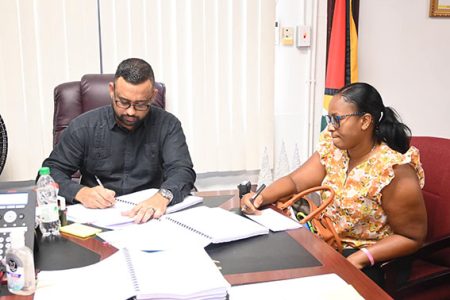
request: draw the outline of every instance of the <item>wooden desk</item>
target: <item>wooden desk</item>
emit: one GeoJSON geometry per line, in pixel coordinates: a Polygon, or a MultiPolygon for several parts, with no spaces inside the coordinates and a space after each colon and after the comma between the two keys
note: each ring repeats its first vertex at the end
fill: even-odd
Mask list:
{"type": "MultiPolygon", "coordinates": [[[[323,265],[318,267],[289,269],[261,272],[238,274],[225,275],[225,278],[233,285],[285,279],[332,273],[336,273],[348,283],[352,285],[365,299],[393,299],[389,295],[362,272],[349,263],[344,257],[309,231],[304,228],[298,229],[287,232],[291,237],[313,255],[323,265]]],[[[209,192],[202,192],[197,194],[206,197],[211,196],[230,195],[230,200],[220,206],[226,209],[232,209],[239,206],[239,200],[237,195],[237,191],[229,190],[231,191],[209,192]]]]}
{"type": "MultiPolygon", "coordinates": [[[[301,245],[317,259],[323,266],[304,268],[299,268],[280,270],[225,275],[225,278],[233,285],[252,283],[293,278],[332,273],[336,273],[348,283],[353,285],[356,290],[366,299],[393,299],[372,281],[363,273],[354,267],[341,255],[306,229],[302,228],[287,232],[297,243],[301,245]]],[[[65,235],[64,236],[68,239],[90,250],[99,254],[102,260],[114,253],[118,250],[94,238],[83,240],[65,235]]],[[[198,195],[206,197],[230,195],[230,199],[220,206],[226,209],[231,209],[239,206],[239,200],[235,191],[221,191],[217,192],[199,192],[198,195]]],[[[33,296],[1,296],[0,300],[24,300],[33,299],[33,296]]],[[[6,285],[1,288],[6,290],[6,285]]]]}

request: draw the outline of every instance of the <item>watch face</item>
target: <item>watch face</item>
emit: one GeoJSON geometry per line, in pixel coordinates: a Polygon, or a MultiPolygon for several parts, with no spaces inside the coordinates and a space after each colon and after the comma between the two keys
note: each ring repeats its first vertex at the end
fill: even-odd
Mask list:
{"type": "Polygon", "coordinates": [[[161,195],[165,198],[169,200],[169,202],[173,199],[173,195],[171,191],[166,189],[160,189],[160,191],[159,191],[161,195]]]}

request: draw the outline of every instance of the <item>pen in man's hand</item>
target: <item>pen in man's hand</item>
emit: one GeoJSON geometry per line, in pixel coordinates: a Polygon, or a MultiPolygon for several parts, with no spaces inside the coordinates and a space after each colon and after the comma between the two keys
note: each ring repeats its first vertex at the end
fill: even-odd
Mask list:
{"type": "MultiPolygon", "coordinates": [[[[99,178],[95,175],[94,176],[94,177],[99,186],[101,186],[103,189],[104,187],[102,183],[99,178]]],[[[117,200],[116,197],[115,200],[117,200]]]]}
{"type": "Polygon", "coordinates": [[[95,175],[94,174],[95,179],[97,182],[99,186],[104,187],[102,183],[99,178],[95,175]]]}
{"type": "Polygon", "coordinates": [[[250,199],[250,201],[252,204],[253,205],[255,200],[260,194],[264,189],[267,186],[264,184],[265,183],[261,184],[259,188],[257,189],[255,193],[250,199]]]}

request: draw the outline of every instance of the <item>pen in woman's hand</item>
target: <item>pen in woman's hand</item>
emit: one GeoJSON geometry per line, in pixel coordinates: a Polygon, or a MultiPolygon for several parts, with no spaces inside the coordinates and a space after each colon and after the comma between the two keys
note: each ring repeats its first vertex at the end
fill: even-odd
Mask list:
{"type": "MultiPolygon", "coordinates": [[[[261,185],[257,190],[255,193],[249,200],[252,205],[254,205],[254,202],[255,200],[260,194],[266,186],[265,184],[261,184],[261,185]]],[[[248,207],[244,204],[241,209],[244,213],[246,211],[248,207]]]]}
{"type": "Polygon", "coordinates": [[[264,189],[267,186],[264,184],[265,183],[261,184],[259,188],[257,189],[255,193],[250,199],[251,204],[253,205],[255,200],[260,194],[264,189]]]}

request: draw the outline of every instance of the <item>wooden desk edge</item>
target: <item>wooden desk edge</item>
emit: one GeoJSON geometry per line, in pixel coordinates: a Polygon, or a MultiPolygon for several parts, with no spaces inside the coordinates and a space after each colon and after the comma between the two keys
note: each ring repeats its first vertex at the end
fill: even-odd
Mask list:
{"type": "MultiPolygon", "coordinates": [[[[340,255],[333,249],[304,228],[301,228],[287,232],[293,239],[316,257],[323,265],[319,267],[307,268],[298,268],[259,272],[252,273],[232,274],[223,276],[233,285],[278,280],[301,277],[311,276],[330,273],[336,273],[348,283],[349,283],[366,299],[392,299],[388,294],[360,271],[353,267],[344,257],[340,255]]],[[[117,251],[113,246],[106,244],[95,238],[85,239],[81,239],[68,235],[63,234],[64,237],[100,255],[101,259],[104,259],[117,251]]],[[[225,195],[230,195],[230,199],[220,206],[228,210],[239,205],[239,200],[237,195],[237,191],[231,190],[225,191],[197,192],[196,195],[206,197],[225,195]]],[[[8,299],[15,299],[14,296],[9,296],[8,299]]]]}

